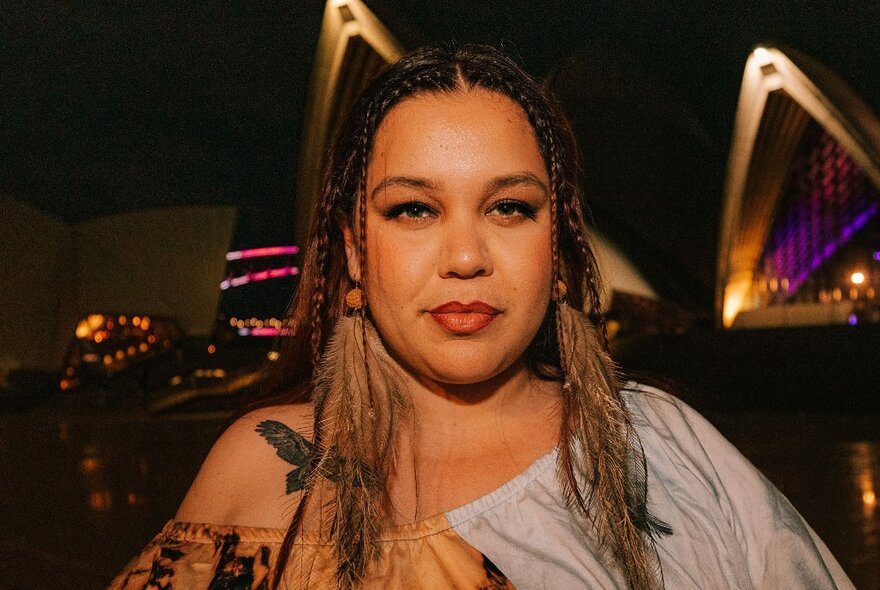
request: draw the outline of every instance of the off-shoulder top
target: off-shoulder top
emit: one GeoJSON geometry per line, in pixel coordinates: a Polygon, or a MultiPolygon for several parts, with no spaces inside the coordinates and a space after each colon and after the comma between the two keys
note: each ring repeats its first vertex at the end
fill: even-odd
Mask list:
{"type": "MultiPolygon", "coordinates": [[[[782,494],[699,414],[679,400],[659,390],[630,382],[622,393],[643,444],[648,470],[648,509],[671,526],[674,532],[655,541],[665,586],[671,589],[854,588],[837,561],[782,494]]],[[[361,584],[362,588],[454,589],[509,589],[627,588],[621,571],[597,545],[594,537],[572,519],[556,477],[557,450],[552,450],[503,486],[461,507],[414,524],[396,527],[382,533],[380,559],[371,566],[361,584]]],[[[187,589],[266,588],[285,530],[177,522],[171,521],[109,586],[114,589],[145,588],[187,589]]],[[[297,540],[284,574],[284,588],[334,588],[332,547],[307,534],[297,540]]]]}

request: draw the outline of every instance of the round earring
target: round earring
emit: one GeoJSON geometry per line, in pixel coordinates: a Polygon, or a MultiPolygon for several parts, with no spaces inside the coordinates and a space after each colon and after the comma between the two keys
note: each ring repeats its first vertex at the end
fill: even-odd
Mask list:
{"type": "Polygon", "coordinates": [[[345,302],[350,311],[357,311],[363,308],[363,290],[359,287],[354,287],[347,292],[345,296],[345,302]]]}
{"type": "Polygon", "coordinates": [[[562,280],[557,280],[555,286],[555,295],[554,300],[557,302],[562,302],[567,294],[567,288],[565,284],[562,280]]]}

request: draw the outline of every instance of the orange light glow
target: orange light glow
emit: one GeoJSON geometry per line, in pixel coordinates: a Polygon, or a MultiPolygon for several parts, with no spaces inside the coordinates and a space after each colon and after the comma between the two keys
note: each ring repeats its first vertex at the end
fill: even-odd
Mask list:
{"type": "Polygon", "coordinates": [[[865,279],[865,275],[861,272],[854,272],[851,276],[851,282],[856,285],[860,285],[864,283],[865,279]]]}
{"type": "Polygon", "coordinates": [[[80,462],[80,466],[81,470],[84,474],[92,474],[98,471],[102,466],[101,461],[94,457],[86,457],[80,462]]]}
{"type": "Polygon", "coordinates": [[[100,314],[90,314],[86,320],[87,324],[92,331],[97,330],[103,326],[104,322],[104,316],[100,314]]]}
{"type": "Polygon", "coordinates": [[[113,358],[108,354],[103,356],[103,364],[106,365],[111,365],[113,361],[113,358]]]}
{"type": "Polygon", "coordinates": [[[115,354],[115,358],[118,360],[123,360],[125,357],[125,353],[124,351],[120,349],[121,350],[117,350],[115,354]]]}
{"type": "Polygon", "coordinates": [[[92,331],[87,321],[82,319],[78,324],[75,331],[77,339],[78,338],[84,339],[90,336],[92,331]]]}
{"type": "Polygon", "coordinates": [[[90,492],[89,499],[89,504],[90,508],[96,511],[106,511],[111,509],[113,504],[112,498],[112,494],[110,490],[94,490],[90,492]]]}
{"type": "Polygon", "coordinates": [[[136,349],[135,346],[132,345],[127,348],[126,352],[128,356],[132,356],[136,353],[136,349]]]}
{"type": "Polygon", "coordinates": [[[155,335],[152,334],[148,336],[147,341],[150,344],[152,344],[156,342],[156,338],[155,335]]]}
{"type": "Polygon", "coordinates": [[[862,500],[865,505],[871,507],[875,506],[877,502],[876,496],[873,490],[869,490],[862,493],[862,500]]]}
{"type": "Polygon", "coordinates": [[[150,318],[146,316],[141,319],[141,324],[140,326],[142,330],[148,330],[150,326],[150,318]]]}
{"type": "Polygon", "coordinates": [[[140,326],[141,320],[142,319],[138,316],[134,316],[132,319],[132,324],[135,326],[140,326]]]}
{"type": "Polygon", "coordinates": [[[127,321],[127,320],[126,316],[122,316],[122,315],[118,317],[118,322],[120,326],[122,326],[126,325],[127,321]]]}
{"type": "Polygon", "coordinates": [[[96,343],[100,343],[104,340],[104,336],[102,332],[96,332],[94,335],[94,340],[96,343]]]}
{"type": "Polygon", "coordinates": [[[145,352],[147,351],[149,347],[147,344],[148,343],[141,343],[138,347],[139,351],[141,352],[145,352]]]}
{"type": "Polygon", "coordinates": [[[216,351],[216,347],[214,344],[210,344],[209,346],[208,344],[207,350],[208,354],[214,354],[216,351]]]}

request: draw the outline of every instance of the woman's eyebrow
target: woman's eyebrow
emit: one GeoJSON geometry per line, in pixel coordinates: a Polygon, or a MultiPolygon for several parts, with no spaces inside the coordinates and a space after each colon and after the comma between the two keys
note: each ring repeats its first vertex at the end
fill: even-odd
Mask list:
{"type": "MultiPolygon", "coordinates": [[[[540,189],[545,193],[549,193],[549,188],[540,178],[531,172],[524,171],[493,178],[486,186],[485,194],[490,195],[510,187],[526,185],[534,186],[540,189]]],[[[425,191],[438,191],[438,186],[428,179],[421,177],[399,176],[392,176],[384,179],[371,191],[370,198],[374,199],[379,192],[390,187],[402,187],[425,191]]]]}
{"type": "Polygon", "coordinates": [[[517,186],[528,185],[534,186],[542,190],[545,194],[549,194],[549,189],[545,183],[536,175],[530,172],[522,172],[496,177],[486,185],[486,194],[491,195],[504,189],[517,186]]]}
{"type": "Polygon", "coordinates": [[[419,177],[397,176],[392,176],[384,179],[374,188],[370,194],[370,198],[374,199],[379,192],[390,187],[402,187],[415,189],[423,191],[432,191],[437,190],[437,185],[427,179],[419,177]]]}

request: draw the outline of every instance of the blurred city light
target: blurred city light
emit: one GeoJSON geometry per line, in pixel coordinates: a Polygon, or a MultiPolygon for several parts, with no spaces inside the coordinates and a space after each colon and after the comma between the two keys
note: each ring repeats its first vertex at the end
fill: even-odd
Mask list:
{"type": "Polygon", "coordinates": [[[289,246],[280,246],[256,248],[238,251],[233,251],[226,254],[226,260],[230,261],[250,258],[272,256],[298,254],[299,248],[293,244],[289,246]]]}

